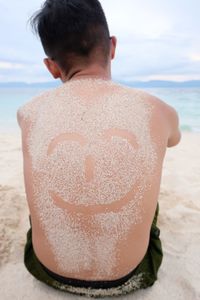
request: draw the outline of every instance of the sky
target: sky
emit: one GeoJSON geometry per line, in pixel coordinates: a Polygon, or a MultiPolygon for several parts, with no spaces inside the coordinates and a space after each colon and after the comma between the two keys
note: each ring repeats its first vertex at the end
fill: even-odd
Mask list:
{"type": "MultiPolygon", "coordinates": [[[[187,80],[200,80],[200,20],[199,16],[200,8],[200,0],[195,0],[100,0],[109,24],[110,34],[116,36],[117,40],[116,56],[112,63],[112,78],[117,80],[136,81],[161,80],[186,81],[187,80]]],[[[42,62],[45,55],[39,40],[32,32],[27,22],[29,18],[34,12],[40,8],[44,1],[38,0],[26,1],[28,0],[9,0],[11,1],[0,0],[0,82],[46,82],[54,80],[53,79],[42,62]]]]}

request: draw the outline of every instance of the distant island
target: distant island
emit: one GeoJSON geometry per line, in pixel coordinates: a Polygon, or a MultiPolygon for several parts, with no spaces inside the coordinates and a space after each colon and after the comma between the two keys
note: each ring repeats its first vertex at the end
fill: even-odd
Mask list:
{"type": "MultiPolygon", "coordinates": [[[[140,88],[200,88],[200,80],[196,80],[180,82],[174,81],[162,81],[158,80],[146,81],[125,81],[112,79],[115,81],[121,84],[123,84],[131,87],[140,88]]],[[[0,82],[0,88],[43,88],[54,88],[59,86],[62,84],[60,80],[59,81],[57,80],[58,81],[47,82],[35,83],[15,82],[0,82]]]]}
{"type": "Polygon", "coordinates": [[[165,81],[154,80],[150,81],[134,81],[136,82],[128,81],[120,81],[123,83],[129,86],[139,88],[200,88],[200,80],[196,80],[180,82],[174,81],[165,81]]]}

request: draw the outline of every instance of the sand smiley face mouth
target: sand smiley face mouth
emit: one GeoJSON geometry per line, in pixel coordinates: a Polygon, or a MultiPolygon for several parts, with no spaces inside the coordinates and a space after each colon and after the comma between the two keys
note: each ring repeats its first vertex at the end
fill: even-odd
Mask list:
{"type": "MultiPolygon", "coordinates": [[[[133,181],[130,188],[120,197],[112,199],[111,203],[103,203],[85,204],[73,202],[73,204],[68,201],[57,192],[55,192],[53,186],[49,189],[49,195],[53,200],[55,205],[66,211],[70,213],[77,213],[87,215],[92,215],[101,213],[112,212],[118,212],[133,198],[135,193],[136,181],[133,181]]],[[[113,137],[119,138],[122,142],[126,141],[132,148],[137,155],[140,146],[135,135],[131,132],[125,129],[113,128],[105,130],[101,133],[100,138],[107,143],[108,147],[112,146],[111,142],[113,137]]],[[[78,143],[79,146],[84,147],[88,144],[88,139],[84,136],[76,132],[67,132],[59,135],[52,140],[48,147],[47,155],[49,159],[62,143],[66,142],[70,143],[71,141],[78,143]]],[[[84,162],[85,186],[90,183],[94,181],[95,175],[95,161],[94,157],[92,153],[84,157],[84,162]]],[[[113,185],[112,179],[110,179],[113,185]]],[[[139,164],[139,161],[136,163],[139,164]]]]}

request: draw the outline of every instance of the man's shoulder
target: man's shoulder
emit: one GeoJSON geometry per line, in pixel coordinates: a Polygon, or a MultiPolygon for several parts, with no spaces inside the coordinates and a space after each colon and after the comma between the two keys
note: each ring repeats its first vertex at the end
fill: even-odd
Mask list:
{"type": "Polygon", "coordinates": [[[162,115],[162,113],[170,115],[172,115],[176,112],[174,108],[165,102],[165,100],[158,97],[146,91],[141,89],[131,88],[133,95],[135,94],[139,96],[140,98],[141,99],[152,106],[153,107],[155,112],[160,112],[162,115]]]}
{"type": "Polygon", "coordinates": [[[58,88],[53,88],[55,89],[51,89],[40,92],[39,94],[33,97],[24,104],[18,108],[17,113],[17,117],[18,121],[22,120],[26,121],[27,120],[32,116],[37,113],[37,112],[46,100],[50,99],[50,97],[54,96],[58,88]]]}
{"type": "Polygon", "coordinates": [[[142,100],[147,103],[151,104],[154,108],[165,110],[172,108],[172,107],[168,105],[165,101],[152,94],[145,90],[133,87],[128,86],[124,84],[117,83],[117,86],[123,90],[126,91],[127,94],[134,98],[138,98],[142,100]]]}
{"type": "Polygon", "coordinates": [[[118,86],[122,89],[126,91],[127,95],[129,95],[130,99],[134,99],[140,102],[140,101],[147,104],[152,108],[151,110],[153,114],[153,117],[155,117],[158,119],[162,119],[166,121],[168,123],[171,121],[175,120],[175,123],[177,119],[178,121],[178,114],[174,107],[166,103],[164,99],[161,99],[145,90],[128,86],[122,84],[118,84],[118,86]]]}

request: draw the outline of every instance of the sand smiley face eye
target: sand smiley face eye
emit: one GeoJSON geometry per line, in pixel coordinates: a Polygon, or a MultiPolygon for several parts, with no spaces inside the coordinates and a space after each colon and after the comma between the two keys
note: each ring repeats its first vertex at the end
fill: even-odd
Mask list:
{"type": "MultiPolygon", "coordinates": [[[[117,199],[112,199],[112,203],[108,203],[86,204],[78,204],[74,203],[72,204],[68,201],[63,199],[59,194],[54,191],[53,186],[49,192],[51,197],[56,205],[61,208],[65,209],[69,212],[74,213],[74,212],[88,214],[90,215],[100,213],[112,211],[114,212],[118,211],[133,197],[134,193],[135,182],[134,181],[132,187],[121,197],[117,199]]],[[[111,146],[113,138],[117,137],[119,139],[123,142],[125,141],[137,152],[139,148],[139,145],[135,135],[131,132],[127,130],[115,128],[111,128],[103,131],[100,138],[107,142],[108,146],[111,146]]],[[[78,143],[82,147],[88,146],[88,139],[82,135],[78,133],[74,132],[69,132],[61,134],[53,139],[49,145],[47,153],[48,157],[52,155],[56,149],[60,145],[68,140],[69,143],[73,141],[78,143]]],[[[84,167],[85,181],[89,183],[92,182],[95,176],[95,159],[92,153],[84,157],[84,167]]],[[[114,186],[114,182],[110,181],[110,185],[114,186]]]]}

